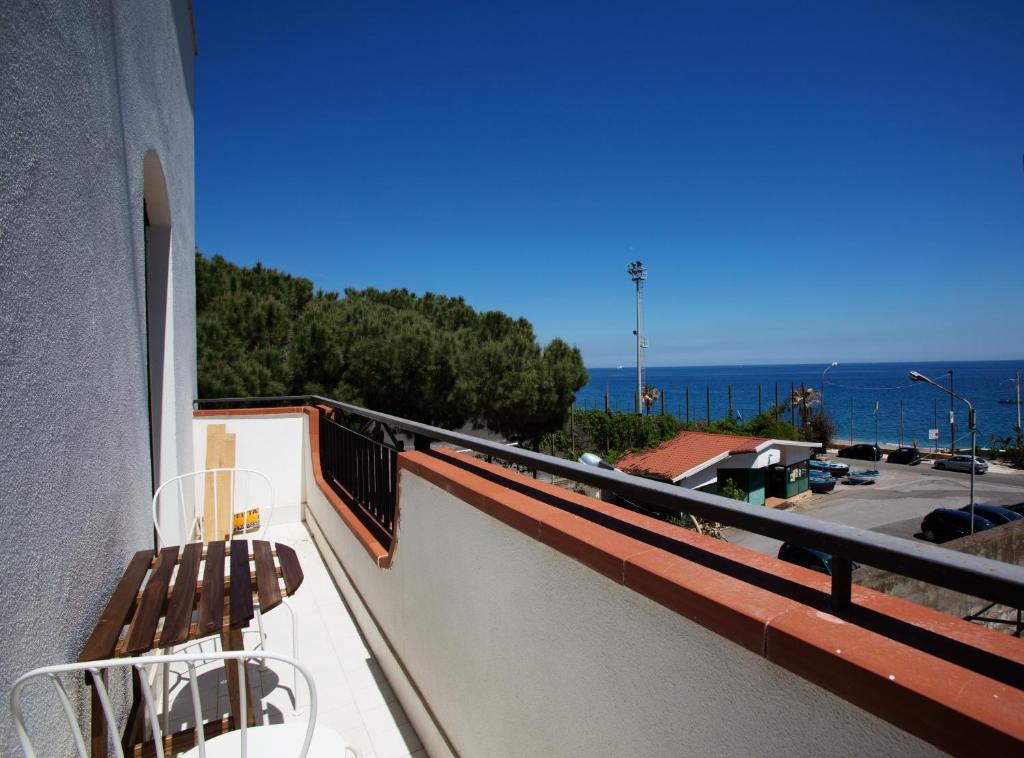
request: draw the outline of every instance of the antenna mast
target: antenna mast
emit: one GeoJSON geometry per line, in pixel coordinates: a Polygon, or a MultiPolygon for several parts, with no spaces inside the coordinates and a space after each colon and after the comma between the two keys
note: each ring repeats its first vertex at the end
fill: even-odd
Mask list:
{"type": "Polygon", "coordinates": [[[636,328],[634,332],[636,339],[636,360],[637,382],[635,402],[636,415],[642,415],[643,401],[643,369],[642,350],[647,347],[647,341],[642,335],[642,283],[647,277],[647,272],[640,260],[629,263],[627,270],[631,280],[636,284],[636,328]]]}

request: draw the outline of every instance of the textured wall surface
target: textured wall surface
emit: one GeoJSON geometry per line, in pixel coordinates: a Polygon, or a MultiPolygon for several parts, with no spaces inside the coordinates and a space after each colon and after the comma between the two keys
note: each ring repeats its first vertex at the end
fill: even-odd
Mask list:
{"type": "Polygon", "coordinates": [[[348,574],[459,754],[512,756],[645,755],[651,756],[818,755],[936,755],[933,747],[509,527],[410,472],[401,471],[401,522],[393,566],[388,570],[378,569],[316,488],[307,484],[308,512],[348,574]]]}
{"type": "MultiPolygon", "coordinates": [[[[853,578],[857,584],[962,618],[989,605],[988,601],[914,579],[864,565],[854,573],[853,578]]],[[[1018,520],[997,527],[953,540],[942,544],[943,548],[988,558],[1013,565],[1024,565],[1024,520],[1018,520]]],[[[1008,606],[998,606],[984,615],[1013,620],[1016,614],[1008,606]]],[[[996,625],[1001,631],[1012,632],[1015,627],[1007,625],[996,625]]]]}
{"type": "MultiPolygon", "coordinates": [[[[131,553],[152,543],[148,501],[151,495],[143,213],[143,162],[149,150],[159,157],[166,179],[172,225],[168,334],[162,437],[167,477],[179,461],[191,463],[191,399],[195,386],[192,41],[187,1],[113,3],[82,0],[5,0],[0,6],[0,126],[0,428],[4,429],[0,459],[0,646],[0,694],[4,699],[15,676],[36,665],[74,660],[131,553]]],[[[0,755],[18,754],[8,718],[0,719],[0,755]]],[[[62,734],[50,730],[39,747],[42,755],[61,755],[62,734]]]]}

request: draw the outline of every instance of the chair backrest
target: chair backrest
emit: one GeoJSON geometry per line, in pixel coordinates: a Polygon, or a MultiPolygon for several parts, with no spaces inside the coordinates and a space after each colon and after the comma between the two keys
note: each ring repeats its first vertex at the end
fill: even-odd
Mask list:
{"type": "Polygon", "coordinates": [[[242,468],[214,468],[183,474],[169,479],[158,488],[152,500],[152,516],[158,539],[158,546],[169,544],[161,525],[161,515],[171,513],[180,520],[183,537],[175,542],[201,541],[205,542],[215,539],[230,539],[233,533],[256,539],[261,537],[271,520],[275,505],[275,495],[272,482],[267,475],[257,470],[242,468]],[[251,512],[258,508],[258,516],[251,512]]]}
{"type": "MultiPolygon", "coordinates": [[[[107,672],[126,669],[137,677],[143,701],[143,713],[151,730],[151,739],[157,758],[164,758],[164,735],[161,729],[157,699],[150,683],[156,666],[185,663],[191,695],[194,734],[200,758],[206,758],[206,740],[202,723],[203,706],[196,675],[196,665],[217,661],[238,667],[240,681],[244,681],[246,663],[260,664],[264,660],[280,662],[300,673],[308,687],[309,699],[305,736],[298,758],[306,758],[313,735],[317,711],[317,697],[312,675],[300,662],[288,656],[263,650],[145,656],[41,667],[28,672],[17,679],[10,692],[8,704],[25,757],[35,758],[36,754],[24,719],[22,690],[32,682],[38,680],[51,682],[62,707],[63,715],[69,724],[79,757],[85,758],[89,755],[78,718],[63,680],[82,674],[90,674],[99,699],[109,735],[117,735],[119,731],[105,681],[107,672]]],[[[241,718],[240,755],[244,757],[248,748],[247,719],[241,718]]],[[[246,713],[248,687],[239,686],[239,713],[246,713]]],[[[119,738],[112,739],[115,754],[120,758],[125,758],[119,738]]],[[[211,699],[218,697],[215,692],[210,694],[211,699]]]]}

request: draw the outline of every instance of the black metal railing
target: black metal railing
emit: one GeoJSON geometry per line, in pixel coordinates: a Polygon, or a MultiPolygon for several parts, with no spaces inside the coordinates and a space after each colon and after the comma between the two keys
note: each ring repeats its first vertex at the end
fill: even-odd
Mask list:
{"type": "Polygon", "coordinates": [[[1021,638],[1024,631],[1024,617],[1022,617],[1022,609],[1018,608],[1015,610],[1016,619],[1007,619],[996,616],[986,616],[992,609],[1000,605],[996,603],[990,603],[975,612],[963,617],[965,621],[980,622],[985,622],[991,624],[1001,624],[1014,626],[1015,630],[1011,636],[1021,638]]]}
{"type": "Polygon", "coordinates": [[[779,511],[726,498],[571,461],[381,413],[316,395],[251,398],[225,398],[196,400],[197,405],[235,405],[299,403],[329,407],[336,411],[413,435],[416,449],[428,449],[432,441],[447,442],[482,454],[607,490],[666,514],[687,513],[712,521],[828,553],[833,556],[831,599],[833,611],[841,613],[851,605],[852,562],[874,567],[1014,608],[1024,608],[1024,568],[924,543],[821,520],[799,513],[779,511]]]}
{"type": "Polygon", "coordinates": [[[352,505],[354,513],[385,547],[389,547],[394,534],[397,485],[397,456],[404,446],[386,426],[374,423],[357,430],[342,424],[331,414],[321,414],[319,435],[321,471],[327,484],[352,505]]]}

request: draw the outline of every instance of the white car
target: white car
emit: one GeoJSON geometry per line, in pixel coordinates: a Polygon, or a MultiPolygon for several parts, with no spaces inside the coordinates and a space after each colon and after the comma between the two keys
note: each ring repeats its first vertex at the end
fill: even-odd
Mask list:
{"type": "MultiPolygon", "coordinates": [[[[934,464],[934,469],[968,472],[970,471],[971,461],[971,456],[967,455],[956,455],[944,460],[937,460],[934,464]]],[[[984,459],[979,457],[975,457],[975,473],[980,474],[985,474],[988,470],[988,462],[984,459]]]]}

